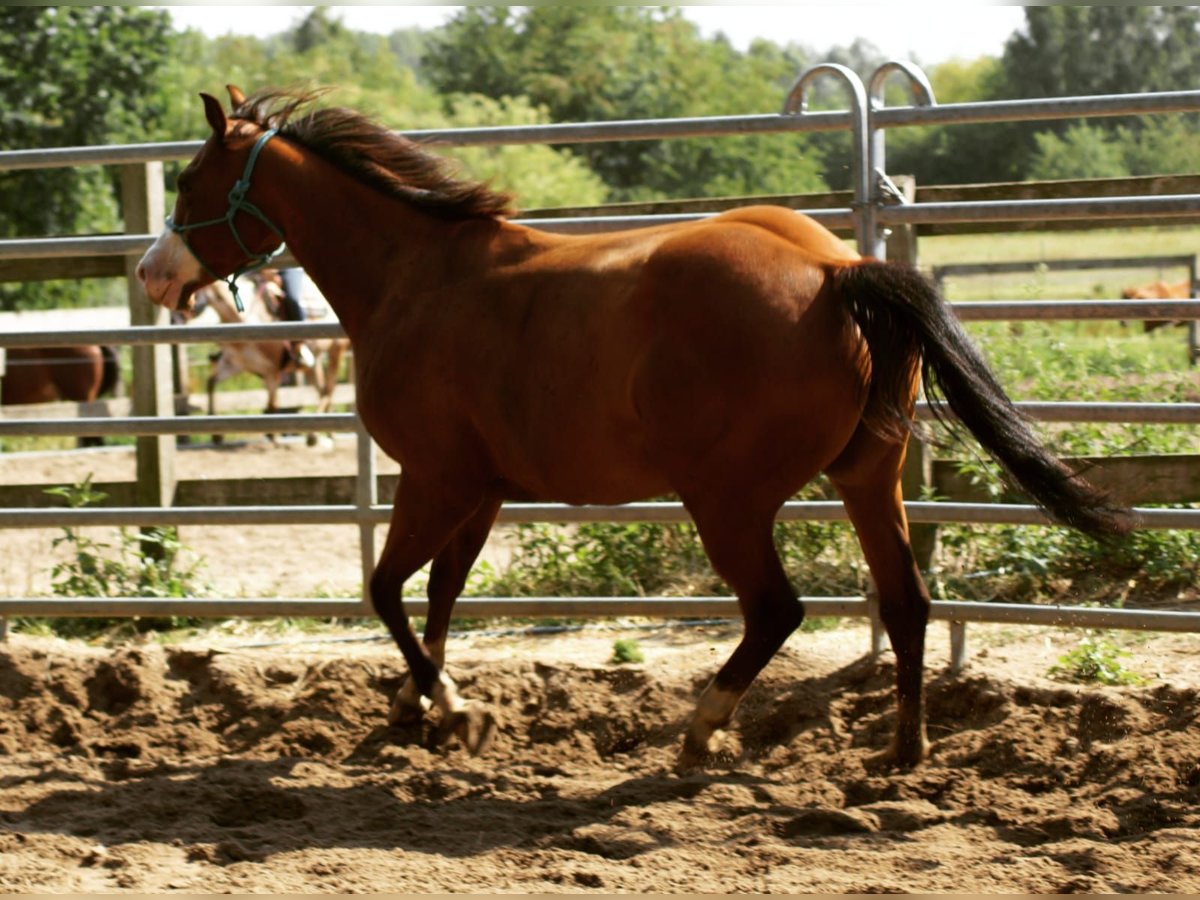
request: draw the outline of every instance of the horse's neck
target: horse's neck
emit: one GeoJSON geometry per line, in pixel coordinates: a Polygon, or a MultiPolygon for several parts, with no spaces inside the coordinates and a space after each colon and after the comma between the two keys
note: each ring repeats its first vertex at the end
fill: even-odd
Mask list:
{"type": "Polygon", "coordinates": [[[396,285],[402,284],[409,296],[443,283],[455,270],[461,223],[442,221],[362,183],[310,151],[293,144],[282,145],[286,161],[276,158],[267,197],[261,205],[273,220],[284,223],[288,247],[328,301],[330,307],[352,340],[370,328],[369,317],[396,285]]]}

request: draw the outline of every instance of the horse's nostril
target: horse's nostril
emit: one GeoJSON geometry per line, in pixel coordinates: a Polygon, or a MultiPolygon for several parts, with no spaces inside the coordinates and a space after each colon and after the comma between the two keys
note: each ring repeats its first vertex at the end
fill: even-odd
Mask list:
{"type": "Polygon", "coordinates": [[[147,276],[146,268],[144,263],[139,263],[135,271],[136,277],[141,283],[145,284],[147,276]]]}

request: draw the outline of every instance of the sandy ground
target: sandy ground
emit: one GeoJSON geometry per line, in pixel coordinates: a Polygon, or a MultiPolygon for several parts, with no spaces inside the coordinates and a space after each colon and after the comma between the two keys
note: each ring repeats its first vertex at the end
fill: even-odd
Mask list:
{"type": "MultiPolygon", "coordinates": [[[[397,653],[375,630],[306,636],[246,623],[178,645],[135,642],[108,647],[13,634],[0,653],[0,891],[370,892],[1200,892],[1200,664],[1200,636],[1117,637],[1132,653],[1124,663],[1147,678],[1141,686],[1113,688],[1058,683],[1047,672],[1080,635],[1051,629],[972,625],[972,663],[961,676],[948,673],[945,627],[931,628],[928,690],[933,757],[911,772],[879,770],[870,759],[885,746],[894,722],[891,655],[869,660],[865,624],[794,635],[748,694],[729,734],[728,751],[703,770],[679,775],[673,763],[695,696],[737,640],[735,625],[590,628],[561,635],[463,634],[450,640],[449,667],[465,696],[490,703],[502,727],[489,754],[471,758],[457,742],[434,744],[435,724],[388,729],[383,714],[404,673],[397,653]],[[617,637],[637,638],[646,660],[629,666],[610,662],[617,637]]],[[[182,537],[206,558],[208,580],[233,593],[311,596],[322,590],[358,590],[358,548],[354,529],[196,529],[182,537]]],[[[225,474],[236,457],[239,472],[352,472],[352,443],[324,447],[247,445],[235,451],[187,450],[180,454],[180,477],[225,474]]],[[[45,458],[0,456],[0,478],[41,482],[132,477],[131,454],[110,451],[45,458]]],[[[46,591],[52,533],[6,532],[0,550],[7,594],[46,591]]]]}
{"type": "Polygon", "coordinates": [[[870,662],[863,626],[795,635],[749,693],[735,721],[727,754],[703,770],[679,775],[672,769],[684,722],[698,690],[737,634],[728,626],[631,631],[591,629],[559,636],[459,636],[450,641],[450,668],[466,695],[492,704],[502,728],[489,754],[473,759],[454,741],[434,747],[432,725],[387,729],[383,712],[402,675],[396,652],[382,642],[278,637],[270,647],[250,637],[166,647],[148,643],[105,648],[16,635],[0,652],[0,891],[365,892],[1184,892],[1200,890],[1200,736],[1196,637],[1161,637],[1139,645],[1128,662],[1151,679],[1137,688],[1084,687],[1051,682],[1044,673],[1072,638],[1030,629],[978,628],[974,662],[960,677],[946,674],[942,635],[934,636],[929,689],[932,759],[913,771],[880,771],[869,760],[886,742],[894,716],[891,658],[870,662]],[[613,640],[635,634],[646,662],[611,664],[613,640]]]}

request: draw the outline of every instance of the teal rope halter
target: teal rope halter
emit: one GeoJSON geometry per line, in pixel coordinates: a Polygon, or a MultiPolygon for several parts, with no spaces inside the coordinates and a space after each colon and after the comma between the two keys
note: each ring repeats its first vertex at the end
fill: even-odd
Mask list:
{"type": "Polygon", "coordinates": [[[165,221],[166,227],[179,236],[205,272],[216,281],[225,281],[229,287],[239,313],[244,311],[236,283],[238,277],[265,267],[284,250],[284,233],[255,205],[244,199],[251,185],[250,179],[262,148],[277,132],[275,128],[266,131],[258,138],[249,155],[241,178],[233,185],[228,195],[229,207],[223,216],[203,221],[179,225],[168,216],[165,221]],[[225,277],[219,275],[204,262],[188,242],[185,233],[194,229],[221,224],[227,225],[242,252],[250,258],[250,262],[225,277]],[[281,240],[280,245],[268,253],[257,254],[247,248],[235,224],[235,216],[240,212],[246,212],[266,224],[281,240]]]}

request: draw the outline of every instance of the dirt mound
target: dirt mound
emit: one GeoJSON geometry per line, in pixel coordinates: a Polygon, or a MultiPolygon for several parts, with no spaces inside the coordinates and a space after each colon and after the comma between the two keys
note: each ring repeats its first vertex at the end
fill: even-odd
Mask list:
{"type": "Polygon", "coordinates": [[[488,757],[472,759],[455,743],[433,746],[434,724],[388,729],[382,716],[403,675],[397,655],[382,643],[321,652],[310,648],[219,649],[142,645],[106,650],[50,640],[17,639],[0,651],[0,819],[0,888],[10,891],[581,891],[1184,891],[1200,889],[1200,866],[1194,852],[1200,795],[1200,700],[1193,685],[1162,682],[1147,688],[1096,689],[977,673],[957,677],[933,672],[928,690],[933,760],[908,773],[878,770],[870,758],[886,745],[894,718],[891,665],[862,659],[858,634],[794,638],[745,699],[725,758],[704,771],[678,775],[672,765],[691,704],[733,636],[696,635],[655,646],[644,666],[612,666],[597,652],[612,636],[527,646],[500,639],[461,650],[451,668],[464,694],[493,704],[502,731],[488,757]]]}

